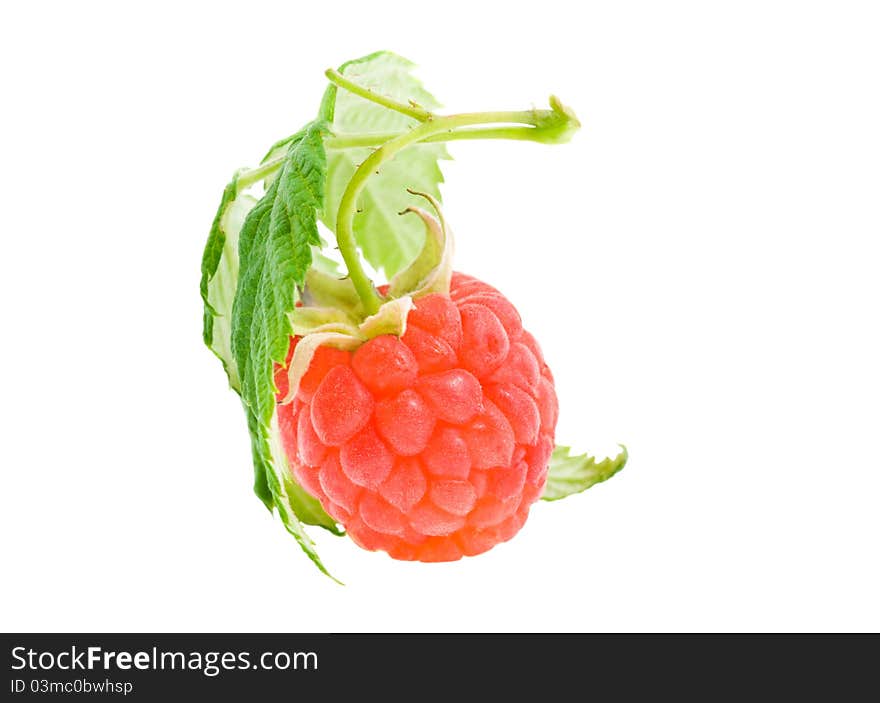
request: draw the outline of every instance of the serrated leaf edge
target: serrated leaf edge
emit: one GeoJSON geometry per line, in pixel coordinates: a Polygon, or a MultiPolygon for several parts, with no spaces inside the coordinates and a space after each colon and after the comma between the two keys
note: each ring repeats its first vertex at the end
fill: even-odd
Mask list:
{"type": "Polygon", "coordinates": [[[597,463],[596,458],[586,453],[574,456],[570,455],[571,447],[565,446],[557,446],[552,453],[545,492],[540,499],[550,502],[564,498],[582,492],[599,483],[606,481],[624,468],[628,462],[629,454],[625,445],[620,444],[621,452],[614,457],[608,457],[597,463]],[[581,476],[560,479],[554,476],[554,464],[558,467],[567,467],[574,463],[580,463],[574,470],[581,476]],[[571,490],[564,491],[548,496],[547,489],[552,485],[550,481],[554,479],[563,483],[571,484],[571,490]]]}

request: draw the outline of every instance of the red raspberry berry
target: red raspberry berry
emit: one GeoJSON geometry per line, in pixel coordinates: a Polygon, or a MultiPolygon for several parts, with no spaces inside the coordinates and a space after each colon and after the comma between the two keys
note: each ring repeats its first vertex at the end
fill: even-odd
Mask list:
{"type": "MultiPolygon", "coordinates": [[[[316,497],[330,515],[344,525],[354,541],[368,550],[383,550],[398,560],[449,561],[481,553],[514,536],[525,523],[531,504],[539,498],[545,484],[558,411],[552,376],[533,337],[523,329],[518,312],[498,291],[476,279],[454,273],[449,296],[434,294],[417,299],[401,339],[387,334],[368,341],[352,353],[321,347],[315,355],[292,403],[278,406],[280,434],[294,474],[304,489],[316,497]]],[[[287,392],[286,374],[278,368],[276,378],[280,400],[287,392]]]]}

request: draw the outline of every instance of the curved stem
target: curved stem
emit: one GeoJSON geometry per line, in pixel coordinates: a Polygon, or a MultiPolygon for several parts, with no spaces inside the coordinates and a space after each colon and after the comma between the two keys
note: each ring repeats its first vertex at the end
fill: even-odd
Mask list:
{"type": "Polygon", "coordinates": [[[431,118],[433,114],[413,104],[405,104],[386,96],[375,93],[370,89],[351,81],[334,69],[327,69],[324,74],[331,82],[344,89],[365,99],[423,122],[431,118]]]}
{"type": "MultiPolygon", "coordinates": [[[[524,126],[482,127],[459,127],[437,133],[419,140],[426,143],[434,143],[467,140],[487,140],[498,139],[543,142],[563,141],[540,124],[547,124],[554,115],[553,111],[536,110],[517,113],[495,113],[500,114],[534,115],[534,120],[524,126]]],[[[325,148],[339,150],[348,148],[369,147],[379,146],[409,133],[384,133],[342,134],[325,138],[325,148]]],[[[282,154],[252,169],[243,170],[239,176],[238,183],[239,189],[247,188],[275,172],[284,162],[286,155],[282,154]]],[[[440,119],[447,119],[434,117],[431,122],[435,123],[440,119]]]]}
{"type": "Polygon", "coordinates": [[[555,142],[566,140],[579,124],[572,114],[556,106],[551,99],[552,110],[537,110],[471,113],[431,118],[415,128],[388,141],[378,148],[360,164],[350,180],[342,196],[337,213],[337,243],[351,279],[368,315],[376,312],[382,303],[382,299],[364,271],[358,254],[353,231],[353,219],[357,209],[357,200],[364,187],[369,176],[378,171],[379,167],[409,145],[446,133],[452,133],[459,128],[487,124],[519,124],[530,125],[531,130],[540,141],[555,142]]]}

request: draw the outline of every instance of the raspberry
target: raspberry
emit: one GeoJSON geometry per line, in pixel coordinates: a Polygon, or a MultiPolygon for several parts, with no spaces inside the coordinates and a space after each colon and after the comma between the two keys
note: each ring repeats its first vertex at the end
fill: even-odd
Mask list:
{"type": "MultiPolygon", "coordinates": [[[[453,237],[435,194],[442,177],[436,150],[418,148],[423,141],[447,141],[464,132],[471,139],[502,137],[546,143],[566,143],[581,125],[572,111],[552,95],[547,109],[439,115],[418,105],[410,98],[422,96],[426,108],[435,102],[409,73],[410,62],[386,52],[378,52],[325,73],[331,83],[316,119],[276,145],[258,168],[239,170],[224,190],[202,258],[203,339],[223,364],[231,388],[239,394],[246,412],[254,462],[254,492],[277,515],[315,565],[329,575],[302,526],[311,524],[341,535],[340,523],[357,545],[401,560],[448,561],[484,552],[518,533],[536,499],[558,500],[607,479],[626,464],[627,451],[602,461],[553,444],[559,409],[552,375],[533,336],[524,329],[518,311],[502,294],[478,279],[453,272],[453,237]],[[327,147],[340,127],[352,143],[375,143],[356,168],[328,157],[327,147]],[[416,117],[422,126],[414,130],[403,127],[378,138],[375,128],[390,111],[416,117]],[[344,277],[332,264],[318,222],[322,219],[346,269],[344,277]],[[376,288],[363,264],[389,278],[376,288]],[[393,177],[371,181],[395,158],[393,177]],[[253,194],[250,189],[269,180],[273,185],[253,194]],[[357,65],[356,75],[342,76],[348,67],[357,65]]],[[[499,221],[507,211],[493,202],[499,221]]]]}
{"type": "MultiPolygon", "coordinates": [[[[277,406],[282,441],[296,479],[341,524],[356,543],[369,550],[383,550],[397,560],[450,561],[481,553],[514,536],[527,520],[529,508],[541,495],[553,446],[558,407],[552,376],[533,337],[523,329],[517,310],[497,290],[474,278],[454,273],[449,296],[434,293],[417,299],[401,338],[389,334],[375,337],[352,352],[320,347],[291,402],[277,406]]],[[[281,367],[275,370],[280,401],[287,392],[286,375],[281,367]]],[[[291,353],[299,339],[292,339],[291,353]]]]}

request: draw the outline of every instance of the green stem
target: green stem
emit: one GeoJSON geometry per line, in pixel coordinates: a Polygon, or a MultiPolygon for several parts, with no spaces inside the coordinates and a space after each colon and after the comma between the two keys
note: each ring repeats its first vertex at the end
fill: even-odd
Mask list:
{"type": "MultiPolygon", "coordinates": [[[[336,71],[327,70],[327,77],[335,84],[376,103],[420,120],[421,124],[406,132],[397,134],[379,134],[345,135],[327,138],[326,147],[335,149],[381,145],[366,158],[356,170],[342,195],[337,214],[337,245],[348,269],[348,273],[368,315],[376,313],[383,301],[362,266],[353,232],[353,219],[357,210],[357,200],[369,176],[378,172],[379,167],[407,146],[423,141],[434,142],[474,139],[505,139],[534,141],[544,143],[563,143],[581,126],[573,113],[554,96],[550,98],[551,110],[505,111],[461,114],[439,117],[415,106],[408,106],[373,92],[346,79],[336,71]],[[479,125],[499,125],[485,129],[479,125]]],[[[268,176],[282,166],[287,155],[281,155],[253,169],[242,171],[237,180],[238,189],[243,190],[268,176]]]]}
{"type": "Polygon", "coordinates": [[[401,113],[422,122],[431,119],[431,113],[413,104],[405,104],[386,96],[375,93],[369,88],[360,85],[351,81],[334,69],[326,69],[325,75],[332,83],[348,91],[374,103],[401,113]]]}
{"type": "MultiPolygon", "coordinates": [[[[439,134],[420,140],[424,143],[432,143],[468,140],[488,140],[497,139],[544,142],[544,134],[536,128],[531,126],[512,126],[510,127],[484,128],[460,128],[451,132],[439,134]]],[[[324,143],[326,148],[338,150],[361,147],[378,146],[401,135],[401,132],[387,133],[342,134],[326,138],[324,143]]]]}
{"type": "MultiPolygon", "coordinates": [[[[467,113],[442,117],[433,117],[408,132],[399,135],[384,143],[365,159],[356,170],[342,195],[337,214],[337,243],[351,279],[368,315],[376,312],[383,302],[371,281],[364,271],[358,254],[353,231],[353,219],[357,210],[357,200],[369,177],[378,171],[380,166],[408,146],[441,135],[449,136],[457,129],[487,124],[527,125],[533,140],[548,143],[566,142],[580,125],[572,112],[561,105],[557,99],[551,98],[551,110],[506,111],[500,112],[467,113]]],[[[501,130],[522,129],[513,127],[500,127],[501,130]]],[[[525,138],[518,130],[515,138],[525,138]]]]}
{"type": "MultiPolygon", "coordinates": [[[[544,143],[562,141],[552,137],[548,129],[537,126],[536,122],[547,121],[556,115],[553,111],[543,110],[515,113],[518,114],[532,114],[535,119],[526,126],[483,127],[471,128],[465,127],[437,133],[420,140],[421,142],[432,143],[468,140],[487,140],[498,139],[528,141],[544,143]]],[[[351,148],[380,146],[410,132],[342,134],[325,138],[325,148],[338,150],[351,148]]],[[[239,191],[247,188],[275,172],[284,162],[286,155],[280,155],[252,169],[243,170],[239,176],[238,183],[239,191]]],[[[441,118],[433,118],[434,123],[441,118]]]]}
{"type": "Polygon", "coordinates": [[[238,191],[241,191],[267,177],[280,168],[287,156],[288,155],[284,154],[262,164],[257,168],[243,170],[239,175],[237,182],[238,191]]]}
{"type": "MultiPolygon", "coordinates": [[[[542,141],[540,132],[534,127],[499,127],[501,128],[459,129],[446,133],[436,134],[421,141],[434,143],[464,140],[487,140],[496,139],[542,141]]],[[[326,138],[324,142],[325,148],[337,150],[351,148],[379,146],[407,133],[394,132],[385,133],[343,134],[326,138]]],[[[244,190],[270,175],[279,169],[286,158],[285,153],[251,169],[242,170],[237,181],[239,190],[244,190]]]]}

